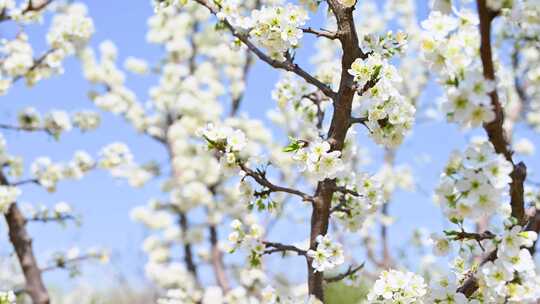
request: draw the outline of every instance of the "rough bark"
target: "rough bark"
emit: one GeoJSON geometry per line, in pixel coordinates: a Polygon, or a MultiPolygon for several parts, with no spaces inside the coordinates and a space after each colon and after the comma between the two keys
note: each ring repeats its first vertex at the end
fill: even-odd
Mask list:
{"type": "MultiPolygon", "coordinates": [[[[523,226],[528,222],[525,213],[524,193],[523,186],[527,171],[525,164],[522,162],[515,164],[512,158],[512,153],[504,128],[504,112],[499,100],[499,97],[495,89],[490,95],[492,105],[495,112],[495,118],[492,122],[484,124],[484,128],[497,153],[502,155],[513,164],[513,171],[511,174],[512,181],[510,185],[510,189],[512,216],[517,219],[519,224],[523,226]]],[[[491,23],[498,13],[489,9],[486,4],[486,0],[476,0],[477,8],[480,22],[479,27],[481,39],[480,52],[484,77],[490,80],[495,80],[495,71],[492,52],[491,41],[491,23]]],[[[469,276],[457,290],[469,297],[479,288],[474,272],[469,276]]],[[[497,256],[497,250],[494,250],[482,260],[480,266],[489,261],[495,260],[497,256]]],[[[534,228],[529,225],[524,230],[530,230],[534,228]]]]}
{"type": "MultiPolygon", "coordinates": [[[[32,240],[27,231],[26,226],[26,220],[15,202],[10,207],[5,215],[5,217],[9,231],[9,238],[14,248],[25,279],[25,292],[31,297],[33,304],[50,304],[49,295],[42,278],[42,273],[38,265],[33,251],[32,240]]],[[[0,184],[5,185],[9,185],[9,183],[5,176],[0,171],[0,184]]]]}
{"type": "Polygon", "coordinates": [[[209,231],[210,235],[211,249],[211,258],[212,266],[216,279],[217,283],[223,291],[225,294],[230,290],[230,286],[226,275],[225,266],[223,262],[223,254],[218,245],[218,232],[215,226],[210,226],[209,231]]]}
{"type": "MultiPolygon", "coordinates": [[[[329,131],[327,137],[333,151],[341,151],[350,125],[351,111],[353,98],[356,91],[353,88],[353,77],[348,73],[348,69],[357,58],[365,58],[365,54],[361,52],[354,23],[353,14],[354,7],[350,8],[345,7],[338,0],[327,0],[328,3],[337,20],[338,28],[339,38],[343,51],[341,62],[342,68],[339,89],[333,101],[334,106],[334,110],[329,131]]],[[[330,211],[332,198],[335,191],[335,180],[326,180],[318,183],[312,211],[310,235],[310,249],[315,250],[317,246],[316,237],[327,233],[330,215],[330,211]]],[[[309,293],[324,302],[323,273],[319,272],[315,272],[311,264],[311,259],[307,259],[309,293]]]]}
{"type": "MultiPolygon", "coordinates": [[[[190,243],[184,240],[184,261],[188,270],[193,276],[196,281],[197,279],[197,268],[193,258],[193,254],[192,247],[190,243]]],[[[179,222],[181,230],[184,235],[185,236],[188,230],[189,225],[187,217],[185,213],[180,213],[179,216],[179,222]]]]}
{"type": "MultiPolygon", "coordinates": [[[[508,140],[503,127],[504,123],[504,112],[499,100],[498,92],[495,90],[490,93],[491,103],[495,112],[495,118],[492,122],[484,124],[484,128],[497,153],[501,154],[514,165],[514,169],[511,175],[512,179],[510,192],[511,198],[512,214],[522,226],[526,221],[524,206],[523,187],[523,183],[526,177],[526,166],[521,162],[515,165],[512,159],[512,152],[510,149],[508,140]]],[[[491,80],[495,80],[495,73],[491,43],[491,24],[493,19],[497,16],[497,12],[491,11],[486,5],[486,0],[477,0],[477,6],[480,23],[479,27],[481,37],[480,54],[482,62],[484,78],[491,80]]]]}

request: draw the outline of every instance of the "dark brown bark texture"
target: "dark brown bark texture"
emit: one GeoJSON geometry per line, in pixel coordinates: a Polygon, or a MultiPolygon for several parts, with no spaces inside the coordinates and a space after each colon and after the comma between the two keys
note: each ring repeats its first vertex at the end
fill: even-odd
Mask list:
{"type": "MultiPolygon", "coordinates": [[[[15,202],[9,207],[7,214],[4,215],[9,229],[9,239],[14,248],[25,279],[25,286],[24,290],[30,297],[34,304],[49,304],[50,301],[48,293],[42,278],[42,273],[38,265],[33,251],[32,240],[26,229],[26,220],[15,202]]],[[[0,184],[5,185],[10,185],[4,174],[0,172],[0,184]]]]}
{"type": "MultiPolygon", "coordinates": [[[[495,118],[492,122],[484,124],[484,128],[497,153],[502,155],[513,164],[513,171],[511,174],[512,181],[510,185],[510,191],[512,214],[521,226],[525,226],[525,230],[533,230],[536,226],[530,224],[526,225],[528,220],[525,211],[524,193],[523,184],[526,178],[527,168],[523,162],[515,164],[512,158],[513,153],[509,146],[509,141],[506,135],[503,127],[504,123],[504,112],[502,107],[496,89],[490,95],[492,105],[495,112],[495,118]]],[[[490,10],[486,4],[486,0],[476,0],[480,24],[479,29],[481,38],[480,53],[483,69],[484,78],[491,80],[495,80],[495,71],[492,52],[491,39],[491,27],[493,19],[499,14],[497,12],[490,10]]],[[[457,290],[469,297],[479,288],[474,272],[470,275],[457,290]]],[[[494,250],[482,260],[481,265],[485,264],[486,262],[495,260],[498,252],[494,250]]]]}
{"type": "MultiPolygon", "coordinates": [[[[353,77],[348,72],[348,70],[357,58],[367,58],[360,49],[353,16],[354,7],[348,8],[343,5],[338,0],[327,0],[328,3],[337,20],[338,30],[338,39],[341,43],[343,52],[341,60],[342,69],[339,89],[333,101],[334,111],[327,139],[330,144],[333,151],[341,151],[350,125],[352,105],[353,98],[356,92],[353,85],[353,77]]],[[[327,233],[330,215],[330,211],[332,198],[335,191],[335,180],[326,180],[318,183],[314,201],[311,221],[310,244],[310,249],[315,250],[317,246],[316,237],[327,233]]],[[[308,259],[308,281],[309,293],[324,301],[323,273],[314,271],[311,265],[311,259],[308,259]]]]}

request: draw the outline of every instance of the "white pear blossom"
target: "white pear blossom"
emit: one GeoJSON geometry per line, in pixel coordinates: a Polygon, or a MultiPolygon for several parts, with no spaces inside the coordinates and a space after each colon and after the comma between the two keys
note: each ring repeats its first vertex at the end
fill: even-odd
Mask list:
{"type": "Polygon", "coordinates": [[[129,164],[133,161],[133,157],[128,147],[123,143],[117,142],[108,145],[101,150],[100,155],[99,163],[100,167],[108,169],[114,168],[123,165],[129,164]]]}
{"type": "Polygon", "coordinates": [[[6,186],[2,185],[1,187],[0,185],[0,212],[5,213],[7,212],[12,203],[14,203],[21,194],[21,190],[19,188],[11,186],[6,186]]]}
{"type": "Polygon", "coordinates": [[[55,110],[55,111],[48,112],[44,118],[44,128],[53,135],[58,136],[64,132],[70,131],[72,127],[71,122],[69,116],[65,111],[61,111],[55,110]]]}
{"type": "Polygon", "coordinates": [[[502,156],[496,153],[491,143],[483,141],[477,143],[473,143],[468,147],[463,156],[457,154],[453,154],[443,174],[439,185],[436,190],[436,197],[446,215],[451,219],[460,221],[466,218],[478,219],[482,216],[488,216],[504,210],[499,208],[509,200],[508,195],[509,184],[511,180],[509,176],[513,169],[512,165],[502,156]]]}
{"type": "Polygon", "coordinates": [[[332,151],[329,142],[320,140],[315,142],[311,143],[310,147],[302,148],[295,152],[294,159],[299,162],[300,168],[319,181],[326,179],[336,178],[343,170],[343,163],[341,159],[341,151],[332,151]]]}
{"type": "Polygon", "coordinates": [[[125,69],[135,74],[147,74],[149,70],[148,63],[142,59],[133,57],[129,57],[125,59],[124,65],[125,69]]]}
{"type": "Polygon", "coordinates": [[[3,291],[1,292],[0,293],[0,304],[16,304],[16,297],[14,292],[12,291],[3,291]]]}
{"type": "Polygon", "coordinates": [[[394,269],[387,271],[383,271],[378,279],[370,291],[367,297],[369,303],[389,303],[424,303],[424,298],[427,292],[427,286],[425,283],[423,278],[411,272],[402,272],[394,269]]]}
{"type": "Polygon", "coordinates": [[[308,18],[307,14],[303,8],[290,4],[286,6],[264,7],[259,10],[254,10],[250,16],[250,20],[254,24],[249,34],[260,44],[267,49],[273,59],[280,60],[285,60],[284,53],[292,48],[296,48],[303,33],[299,28],[305,23],[308,18]]]}
{"type": "Polygon", "coordinates": [[[308,257],[312,259],[311,264],[314,270],[318,272],[322,272],[333,269],[342,264],[343,264],[344,260],[342,245],[333,241],[328,235],[324,236],[320,235],[316,237],[317,246],[315,251],[310,249],[307,253],[308,257]]]}

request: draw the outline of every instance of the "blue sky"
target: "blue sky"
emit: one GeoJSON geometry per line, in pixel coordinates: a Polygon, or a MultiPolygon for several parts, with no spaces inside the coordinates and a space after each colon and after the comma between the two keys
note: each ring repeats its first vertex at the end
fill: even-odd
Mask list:
{"type": "MultiPolygon", "coordinates": [[[[71,203],[76,211],[84,216],[80,228],[68,223],[68,230],[54,224],[31,224],[30,232],[33,237],[36,250],[41,262],[52,252],[77,246],[83,249],[99,245],[112,251],[112,265],[85,266],[83,279],[106,285],[114,272],[120,272],[131,278],[142,278],[145,256],[140,251],[141,240],[146,234],[144,227],[129,220],[129,210],[138,205],[145,204],[148,199],[159,192],[159,182],[154,182],[141,189],[130,188],[125,182],[113,180],[105,171],[90,172],[82,181],[60,183],[56,193],[50,195],[44,190],[34,186],[25,186],[21,202],[40,203],[51,205],[61,200],[71,203]]],[[[396,217],[396,224],[389,229],[392,246],[400,246],[406,242],[414,228],[423,227],[439,230],[447,225],[438,208],[431,202],[431,193],[450,152],[454,149],[462,149],[472,134],[482,134],[482,129],[464,134],[456,126],[443,123],[423,123],[416,126],[413,133],[398,151],[396,164],[408,162],[412,167],[422,190],[415,193],[397,193],[389,212],[396,217]],[[427,164],[421,160],[428,155],[432,160],[427,164]]],[[[95,155],[103,145],[116,141],[127,142],[139,162],[154,160],[163,163],[166,159],[165,150],[157,143],[137,133],[119,117],[104,112],[101,128],[85,135],[76,130],[62,136],[59,142],[42,134],[25,134],[4,132],[10,152],[25,157],[27,167],[35,157],[46,155],[57,161],[69,160],[77,149],[83,149],[95,155]]],[[[161,53],[159,47],[145,43],[146,20],[153,13],[148,1],[115,1],[94,0],[85,2],[97,28],[91,44],[96,47],[101,41],[109,39],[115,42],[119,49],[121,63],[128,56],[142,57],[151,62],[158,62],[161,53]]],[[[32,106],[43,112],[54,109],[64,109],[70,111],[95,108],[87,97],[90,85],[83,79],[78,61],[72,58],[67,61],[64,74],[41,83],[29,90],[20,82],[3,100],[0,115],[1,122],[15,122],[17,110],[26,106],[32,106]]],[[[256,118],[266,119],[266,110],[273,106],[271,91],[280,74],[258,61],[250,74],[247,91],[241,110],[256,118]]],[[[156,80],[129,76],[127,85],[137,93],[141,102],[146,100],[146,89],[156,80]]],[[[29,27],[30,39],[39,51],[46,47],[44,36],[48,28],[48,19],[43,26],[29,27]]],[[[374,146],[368,138],[362,135],[362,144],[370,148],[374,163],[373,170],[382,158],[382,150],[374,146]]],[[[62,272],[46,273],[46,280],[58,285],[66,285],[68,274],[62,272]]],[[[306,48],[298,56],[301,64],[308,65],[306,56],[312,53],[312,40],[306,39],[306,48]]],[[[523,126],[518,126],[519,134],[531,138],[536,145],[540,144],[538,137],[523,126]]],[[[531,176],[540,162],[535,156],[526,159],[531,176]]],[[[430,88],[423,98],[423,102],[435,103],[436,90],[430,88]]],[[[284,235],[292,227],[279,227],[274,232],[275,236],[284,235]]],[[[291,241],[300,241],[306,234],[290,235],[291,241]]],[[[0,240],[5,243],[6,235],[4,229],[1,225],[0,240]]],[[[303,279],[304,267],[299,267],[299,273],[294,276],[303,279]]],[[[427,1],[419,1],[423,15],[427,1]]],[[[359,133],[365,134],[365,130],[359,129],[359,133]]],[[[7,253],[4,247],[0,254],[7,253]]]]}

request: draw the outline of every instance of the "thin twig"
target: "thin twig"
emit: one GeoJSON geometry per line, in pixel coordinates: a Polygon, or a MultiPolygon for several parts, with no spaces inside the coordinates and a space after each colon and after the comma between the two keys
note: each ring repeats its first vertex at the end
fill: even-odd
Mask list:
{"type": "MultiPolygon", "coordinates": [[[[285,70],[294,73],[302,78],[307,82],[313,85],[322,91],[327,96],[332,99],[337,98],[337,93],[333,91],[330,87],[319,80],[307,72],[298,65],[288,59],[284,61],[275,60],[268,56],[249,39],[249,35],[238,30],[225,18],[223,22],[230,32],[248,47],[257,57],[275,68],[285,70]]],[[[195,0],[200,4],[206,7],[212,14],[217,15],[219,11],[218,9],[205,0],[195,0]]]]}
{"type": "Polygon", "coordinates": [[[349,276],[353,275],[354,274],[360,270],[363,269],[365,263],[363,263],[358,266],[353,268],[352,266],[349,266],[348,270],[345,272],[332,277],[325,278],[325,281],[328,282],[335,282],[340,281],[344,279],[349,276]]]}
{"type": "Polygon", "coordinates": [[[274,242],[268,242],[266,241],[262,243],[266,246],[270,248],[271,249],[267,249],[262,253],[265,254],[270,254],[278,252],[280,252],[284,253],[289,251],[290,252],[294,252],[298,254],[300,256],[307,256],[307,251],[292,245],[288,245],[280,243],[274,242]]]}
{"type": "Polygon", "coordinates": [[[276,185],[271,182],[267,179],[264,171],[259,170],[255,171],[249,168],[243,163],[239,161],[239,165],[242,171],[244,171],[246,175],[251,177],[258,183],[262,186],[266,187],[271,192],[282,192],[292,194],[302,198],[303,201],[313,201],[313,197],[299,190],[281,186],[276,185]]]}
{"type": "Polygon", "coordinates": [[[341,34],[339,33],[341,32],[333,32],[328,30],[322,29],[318,30],[311,27],[307,27],[309,28],[301,28],[301,30],[305,33],[313,34],[319,37],[322,37],[327,38],[331,40],[335,40],[339,38],[341,34]]]}

